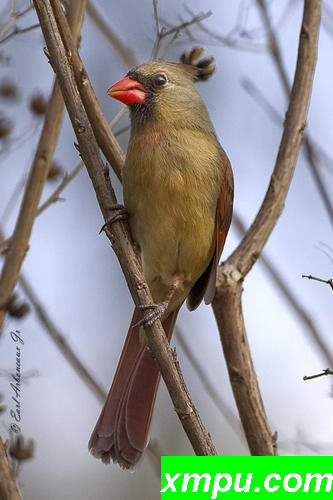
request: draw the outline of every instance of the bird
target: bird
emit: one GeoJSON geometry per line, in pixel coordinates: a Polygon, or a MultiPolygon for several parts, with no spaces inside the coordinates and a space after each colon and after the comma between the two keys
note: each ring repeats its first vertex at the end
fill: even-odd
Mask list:
{"type": "Polygon", "coordinates": [[[134,469],[141,460],[149,440],[149,434],[155,400],[160,378],[160,372],[148,349],[143,327],[159,319],[170,342],[180,308],[186,299],[189,310],[195,310],[204,298],[206,305],[212,302],[215,293],[217,268],[232,218],[234,185],[231,164],[218,139],[206,107],[195,85],[198,80],[208,78],[215,69],[212,65],[213,57],[197,61],[203,50],[196,48],[184,54],[180,62],[153,61],[139,65],[129,71],[125,77],[109,88],[108,95],[127,105],[130,113],[131,131],[123,174],[123,193],[125,209],[117,204],[113,221],[127,216],[132,237],[138,249],[145,277],[154,302],[151,306],[136,307],[133,316],[111,388],[88,445],[90,452],[104,463],[116,462],[124,469],[134,469]]]}

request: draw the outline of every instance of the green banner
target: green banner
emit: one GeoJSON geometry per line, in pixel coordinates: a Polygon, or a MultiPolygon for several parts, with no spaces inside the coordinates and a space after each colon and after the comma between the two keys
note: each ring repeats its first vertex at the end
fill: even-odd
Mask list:
{"type": "Polygon", "coordinates": [[[283,497],[318,498],[328,498],[330,493],[333,499],[333,457],[315,457],[311,456],[303,457],[248,457],[243,456],[203,457],[183,457],[161,457],[161,499],[178,498],[213,499],[236,498],[247,492],[247,497],[252,495],[256,498],[267,497],[279,498],[283,497]]]}

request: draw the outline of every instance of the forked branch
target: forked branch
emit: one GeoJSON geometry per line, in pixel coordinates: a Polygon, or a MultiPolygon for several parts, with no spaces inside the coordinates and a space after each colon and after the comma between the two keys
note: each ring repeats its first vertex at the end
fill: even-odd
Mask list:
{"type": "Polygon", "coordinates": [[[271,433],[261,397],[247,339],[241,303],[243,281],[258,258],[282,211],[287,193],[292,177],[305,126],[317,54],[317,44],[321,11],[321,2],[317,0],[304,0],[304,9],[299,44],[297,64],[289,104],[278,154],[270,184],[261,207],[253,223],[237,248],[219,270],[217,291],[213,306],[215,316],[219,327],[223,348],[236,401],[251,453],[255,455],[275,455],[276,436],[271,433]]]}

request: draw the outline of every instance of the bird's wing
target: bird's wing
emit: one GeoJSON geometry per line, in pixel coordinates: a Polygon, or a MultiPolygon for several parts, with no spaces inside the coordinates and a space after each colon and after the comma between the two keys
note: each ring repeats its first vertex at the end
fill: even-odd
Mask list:
{"type": "Polygon", "coordinates": [[[208,282],[204,297],[205,303],[208,304],[212,302],[215,294],[217,269],[226,238],[230,225],[232,217],[234,187],[233,180],[233,175],[229,159],[223,150],[221,156],[222,171],[223,175],[222,176],[221,190],[217,201],[216,214],[216,246],[214,255],[212,261],[208,282]]]}
{"type": "Polygon", "coordinates": [[[222,177],[220,194],[217,201],[215,222],[216,226],[216,242],[215,251],[211,260],[205,271],[199,278],[193,287],[187,299],[187,306],[191,311],[197,308],[204,297],[206,304],[212,303],[215,293],[217,268],[221,255],[232,218],[233,196],[233,174],[229,160],[225,152],[221,149],[221,161],[222,177]]]}

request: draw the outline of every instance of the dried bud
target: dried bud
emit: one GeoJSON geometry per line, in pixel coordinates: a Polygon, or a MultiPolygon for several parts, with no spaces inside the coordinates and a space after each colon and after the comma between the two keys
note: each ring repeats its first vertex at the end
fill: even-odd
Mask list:
{"type": "Polygon", "coordinates": [[[9,315],[18,319],[22,318],[30,311],[30,307],[28,303],[19,301],[16,293],[14,293],[9,300],[6,305],[6,308],[9,315]]]}
{"type": "Polygon", "coordinates": [[[50,166],[49,172],[48,173],[47,180],[52,182],[56,180],[63,174],[63,170],[61,166],[57,163],[54,161],[53,161],[50,166]]]}
{"type": "Polygon", "coordinates": [[[5,99],[12,100],[17,100],[19,96],[18,90],[16,84],[11,80],[7,78],[5,78],[0,81],[0,96],[5,99]]]}
{"type": "Polygon", "coordinates": [[[47,101],[41,93],[37,93],[32,96],[30,100],[29,107],[31,112],[38,117],[39,117],[43,116],[46,112],[48,102],[47,101]]]}
{"type": "Polygon", "coordinates": [[[195,47],[186,51],[182,54],[180,59],[181,63],[190,65],[195,68],[195,79],[200,80],[207,80],[215,71],[216,67],[213,63],[215,58],[211,57],[204,58],[199,60],[204,51],[203,47],[195,47]]]}
{"type": "Polygon", "coordinates": [[[13,122],[10,120],[4,117],[0,116],[0,140],[3,139],[7,138],[11,133],[13,129],[13,122]]]}
{"type": "Polygon", "coordinates": [[[8,450],[11,457],[19,461],[31,459],[34,455],[34,444],[33,440],[29,440],[25,443],[24,439],[22,435],[18,434],[11,440],[8,450]]]}
{"type": "Polygon", "coordinates": [[[204,51],[205,50],[201,47],[193,47],[193,48],[186,51],[182,54],[180,59],[182,63],[187,64],[193,65],[195,66],[199,59],[202,55],[204,51]]]}

